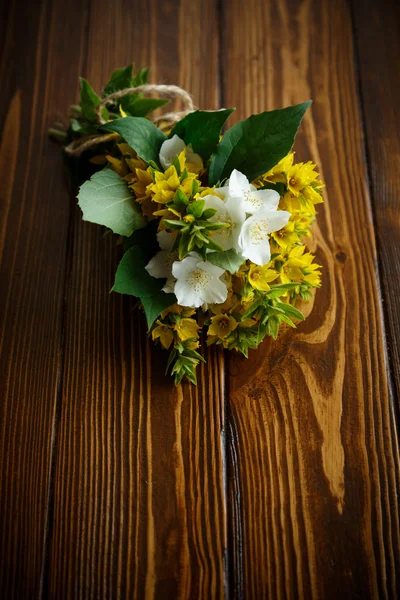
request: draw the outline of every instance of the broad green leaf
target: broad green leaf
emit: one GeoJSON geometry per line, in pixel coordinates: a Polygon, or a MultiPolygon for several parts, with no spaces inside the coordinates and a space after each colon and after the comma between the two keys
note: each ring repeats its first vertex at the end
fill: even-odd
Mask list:
{"type": "Polygon", "coordinates": [[[176,302],[176,298],[174,294],[166,294],[161,289],[165,283],[165,279],[158,279],[151,277],[145,268],[148,259],[140,246],[134,246],[125,253],[119,265],[116,273],[115,282],[112,290],[122,294],[127,294],[140,298],[142,304],[145,312],[149,329],[154,321],[164,309],[176,302]]]}
{"type": "Polygon", "coordinates": [[[155,98],[149,98],[139,97],[137,94],[132,96],[128,96],[125,98],[121,99],[121,104],[124,111],[135,117],[145,117],[151,112],[169,102],[169,99],[155,98]]]}
{"type": "Polygon", "coordinates": [[[169,136],[178,135],[187,145],[191,144],[194,152],[207,159],[211,156],[216,149],[218,144],[221,130],[225,122],[229,116],[235,109],[223,109],[216,111],[196,111],[189,114],[176,124],[169,136]]]}
{"type": "Polygon", "coordinates": [[[125,252],[116,272],[115,281],[112,291],[115,291],[119,293],[132,295],[139,298],[143,298],[147,296],[153,296],[159,293],[165,282],[165,279],[158,279],[151,277],[149,273],[145,270],[145,266],[148,262],[142,249],[138,246],[134,246],[125,252]]]}
{"type": "Polygon", "coordinates": [[[225,251],[221,252],[216,252],[207,254],[207,260],[213,264],[224,269],[231,273],[236,273],[245,260],[233,249],[225,251]]]}
{"type": "Polygon", "coordinates": [[[136,201],[125,180],[112,170],[107,168],[94,174],[89,181],[86,181],[81,187],[78,195],[79,205],[83,213],[83,219],[98,224],[103,225],[109,228],[115,233],[125,236],[129,236],[136,230],[146,226],[146,220],[143,216],[139,205],[136,201]]]}
{"type": "Polygon", "coordinates": [[[110,80],[104,89],[103,97],[113,93],[120,90],[134,86],[134,81],[132,75],[133,64],[131,64],[126,67],[115,69],[111,75],[110,80]]]}
{"type": "Polygon", "coordinates": [[[149,329],[157,318],[164,310],[177,302],[176,296],[171,293],[164,293],[162,290],[155,295],[141,298],[141,300],[146,316],[147,323],[149,329]]]}
{"type": "Polygon", "coordinates": [[[133,232],[131,236],[123,238],[123,246],[125,251],[134,246],[140,246],[146,259],[150,260],[160,249],[156,236],[158,227],[158,220],[152,220],[145,227],[133,232]]]}
{"type": "Polygon", "coordinates": [[[94,120],[98,117],[95,112],[95,108],[97,107],[100,101],[100,97],[96,93],[88,82],[84,78],[80,78],[80,82],[81,94],[80,103],[82,110],[82,116],[87,120],[94,120]]]}
{"type": "Polygon", "coordinates": [[[148,163],[152,161],[159,165],[159,151],[162,143],[165,141],[166,137],[152,122],[142,117],[124,117],[126,118],[117,119],[102,126],[103,130],[114,131],[120,134],[123,139],[137,152],[138,156],[148,163]]]}
{"type": "Polygon", "coordinates": [[[262,190],[266,189],[270,189],[275,191],[279,193],[280,196],[282,196],[286,193],[287,189],[287,188],[286,184],[282,182],[272,183],[267,182],[263,186],[259,188],[257,188],[262,190]]]}
{"type": "Polygon", "coordinates": [[[209,184],[214,185],[228,177],[235,168],[244,174],[252,181],[273,167],[290,151],[303,116],[311,102],[307,101],[301,104],[282,109],[271,111],[267,111],[257,115],[253,115],[247,119],[236,124],[225,133],[211,161],[209,177],[209,184]]]}

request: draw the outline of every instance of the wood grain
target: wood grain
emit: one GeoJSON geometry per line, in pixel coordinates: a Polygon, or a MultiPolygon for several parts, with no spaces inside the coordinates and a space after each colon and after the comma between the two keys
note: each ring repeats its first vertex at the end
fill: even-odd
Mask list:
{"type": "Polygon", "coordinates": [[[399,385],[398,256],[399,223],[398,114],[400,87],[394,71],[400,48],[393,1],[322,0],[232,1],[150,0],[146,3],[106,0],[13,2],[2,4],[0,20],[2,137],[0,148],[0,517],[0,598],[250,598],[395,598],[399,596],[400,551],[397,494],[400,488],[394,410],[399,385]],[[78,97],[78,75],[86,76],[99,91],[112,69],[133,61],[139,66],[153,66],[152,81],[179,84],[191,91],[199,108],[237,106],[236,120],[256,112],[314,98],[296,145],[298,160],[312,158],[321,165],[327,188],[311,244],[324,268],[323,286],[306,310],[310,317],[295,332],[283,331],[276,343],[266,342],[246,360],[207,350],[208,367],[200,367],[199,387],[174,387],[163,374],[167,356],[148,341],[144,321],[127,298],[108,293],[120,255],[113,238],[82,219],[75,200],[69,198],[59,149],[47,139],[46,130],[78,97]],[[391,373],[387,369],[384,316],[387,321],[391,373]],[[383,306],[380,297],[380,275],[385,296],[383,306]],[[398,387],[392,392],[389,374],[398,387]]]}
{"type": "Polygon", "coordinates": [[[50,10],[49,2],[37,7],[27,2],[10,2],[4,10],[7,22],[2,24],[1,93],[2,135],[0,158],[0,386],[1,410],[0,437],[0,515],[0,596],[6,599],[36,597],[39,589],[45,529],[58,376],[61,363],[60,351],[62,310],[69,211],[68,193],[63,184],[63,170],[58,148],[46,137],[49,121],[56,118],[67,109],[67,98],[77,78],[80,40],[83,26],[74,19],[74,2],[63,8],[50,10]],[[71,67],[61,79],[56,76],[63,68],[67,53],[76,71],[71,67]]]}
{"type": "Polygon", "coordinates": [[[377,285],[376,252],[362,151],[363,139],[357,94],[350,13],[346,2],[284,1],[277,3],[224,2],[222,21],[226,104],[240,106],[237,118],[267,109],[313,99],[313,107],[304,124],[296,145],[298,160],[311,157],[321,165],[326,186],[326,204],[319,209],[319,227],[314,229],[314,245],[323,268],[323,289],[317,292],[309,317],[295,332],[284,331],[276,344],[267,343],[247,361],[230,358],[229,396],[230,448],[230,513],[233,596],[255,598],[396,598],[399,569],[399,530],[397,506],[398,458],[386,368],[381,305],[377,285]]]}
{"type": "MultiPolygon", "coordinates": [[[[214,352],[209,353],[209,367],[201,369],[198,389],[182,386],[176,390],[164,373],[167,356],[147,340],[143,321],[128,298],[108,294],[120,255],[113,238],[104,238],[100,228],[82,222],[78,208],[75,217],[67,306],[65,355],[58,449],[54,488],[54,523],[48,563],[48,592],[51,597],[104,598],[222,598],[224,594],[224,554],[226,546],[226,513],[223,472],[224,430],[223,356],[214,352]]],[[[87,61],[83,73],[97,89],[101,88],[112,69],[130,63],[153,67],[152,80],[179,84],[190,90],[203,107],[216,108],[218,104],[217,50],[215,3],[207,1],[200,6],[187,2],[150,2],[143,5],[117,1],[110,5],[93,1],[88,8],[87,61]],[[203,33],[201,18],[209,22],[211,42],[203,33]]]]}
{"type": "MultiPolygon", "coordinates": [[[[394,76],[392,66],[397,63],[400,52],[399,24],[400,20],[400,5],[391,0],[362,2],[354,0],[353,5],[355,40],[359,65],[360,85],[366,142],[368,175],[370,179],[375,229],[379,251],[378,263],[380,268],[385,302],[383,306],[388,324],[388,334],[390,338],[389,353],[391,360],[391,370],[396,384],[397,398],[400,397],[400,252],[400,185],[398,176],[400,167],[400,141],[398,133],[400,125],[399,113],[400,99],[400,77],[394,76]]],[[[397,415],[400,406],[397,402],[397,415]]]]}

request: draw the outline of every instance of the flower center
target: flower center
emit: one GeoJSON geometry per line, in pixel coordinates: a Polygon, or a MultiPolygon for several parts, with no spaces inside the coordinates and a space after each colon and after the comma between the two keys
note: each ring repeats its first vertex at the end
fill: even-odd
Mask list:
{"type": "Polygon", "coordinates": [[[254,223],[250,228],[250,239],[254,245],[259,245],[263,242],[268,238],[268,219],[262,219],[254,223]]]}
{"type": "Polygon", "coordinates": [[[192,287],[196,291],[194,292],[199,292],[208,286],[212,280],[212,276],[208,272],[201,268],[197,268],[196,270],[191,273],[187,281],[188,285],[192,287]]]}
{"type": "Polygon", "coordinates": [[[262,207],[262,203],[258,197],[257,197],[255,192],[250,191],[246,191],[244,195],[247,202],[251,204],[254,209],[260,208],[262,207]]]}
{"type": "Polygon", "coordinates": [[[291,177],[289,181],[289,184],[294,187],[296,186],[297,182],[296,178],[295,177],[291,177]]]}
{"type": "Polygon", "coordinates": [[[228,329],[229,327],[229,319],[227,318],[223,318],[225,319],[221,319],[219,323],[219,327],[224,330],[228,329]]]}

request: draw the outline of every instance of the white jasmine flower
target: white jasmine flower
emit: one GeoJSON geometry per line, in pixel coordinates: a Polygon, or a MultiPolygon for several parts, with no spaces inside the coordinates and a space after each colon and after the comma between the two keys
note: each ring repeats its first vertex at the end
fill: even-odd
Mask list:
{"type": "Polygon", "coordinates": [[[161,231],[157,233],[157,238],[161,251],[156,254],[148,263],[145,268],[153,278],[165,278],[167,279],[166,283],[162,289],[165,293],[171,293],[174,291],[175,279],[172,274],[172,265],[179,255],[177,251],[171,251],[174,243],[174,237],[166,231],[161,231]]]}
{"type": "Polygon", "coordinates": [[[172,165],[175,158],[186,148],[186,158],[188,163],[192,163],[194,165],[196,172],[200,171],[203,167],[203,162],[201,157],[192,151],[191,145],[186,146],[183,140],[175,134],[171,139],[167,139],[161,146],[159,154],[160,163],[164,170],[165,170],[172,165]]]}
{"type": "Polygon", "coordinates": [[[248,179],[246,176],[235,169],[233,170],[229,179],[229,195],[233,197],[240,198],[246,213],[253,214],[259,209],[268,207],[271,210],[276,210],[279,204],[280,196],[275,190],[258,190],[254,185],[250,184],[248,179]]]}
{"type": "Polygon", "coordinates": [[[245,220],[246,216],[244,209],[238,199],[227,197],[225,201],[214,195],[208,195],[203,198],[205,202],[205,209],[212,208],[217,210],[216,214],[208,220],[211,222],[228,223],[229,227],[211,232],[213,240],[221,246],[225,250],[233,248],[239,250],[238,240],[242,224],[245,220]]]}
{"type": "Polygon", "coordinates": [[[204,304],[218,304],[222,303],[226,300],[228,293],[227,285],[219,278],[225,273],[223,269],[208,262],[203,262],[202,258],[195,253],[190,253],[181,261],[174,262],[172,266],[172,272],[177,281],[174,290],[179,305],[187,307],[196,308],[204,304]]]}
{"type": "Polygon", "coordinates": [[[271,255],[269,242],[268,238],[270,233],[277,231],[284,227],[287,223],[291,215],[286,211],[275,210],[267,208],[261,208],[252,216],[245,221],[242,227],[238,241],[243,257],[250,260],[257,265],[263,266],[269,262],[271,255]]]}

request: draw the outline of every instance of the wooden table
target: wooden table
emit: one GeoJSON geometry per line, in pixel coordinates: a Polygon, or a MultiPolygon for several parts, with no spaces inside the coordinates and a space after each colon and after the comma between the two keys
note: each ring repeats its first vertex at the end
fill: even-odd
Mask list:
{"type": "Polygon", "coordinates": [[[134,598],[138,599],[289,598],[395,598],[399,584],[398,451],[396,433],[400,379],[400,152],[399,7],[391,0],[278,0],[127,1],[83,0],[28,2],[3,3],[1,82],[2,117],[0,235],[1,318],[0,431],[1,598],[134,598]],[[102,229],[84,222],[66,187],[60,150],[46,136],[47,129],[78,97],[78,75],[84,76],[100,91],[112,69],[130,63],[152,67],[152,81],[175,83],[189,90],[200,108],[237,107],[232,123],[253,113],[314,98],[312,110],[306,118],[296,144],[297,158],[318,161],[327,188],[311,244],[323,266],[323,288],[317,292],[307,320],[294,331],[284,331],[276,343],[266,342],[246,360],[214,350],[206,351],[208,366],[201,369],[198,387],[174,387],[163,374],[166,356],[149,343],[143,322],[128,299],[109,292],[118,258],[114,238],[103,238],[102,229]]]}

